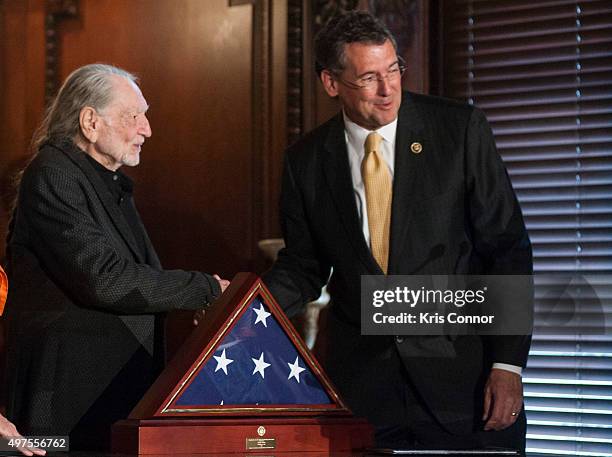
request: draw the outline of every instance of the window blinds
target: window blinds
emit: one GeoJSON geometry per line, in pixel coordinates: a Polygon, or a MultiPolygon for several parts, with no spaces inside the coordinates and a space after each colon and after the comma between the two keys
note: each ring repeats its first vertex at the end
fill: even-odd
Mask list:
{"type": "Polygon", "coordinates": [[[528,366],[523,377],[528,424],[527,449],[530,455],[546,454],[612,457],[612,0],[575,1],[561,0],[456,0],[444,2],[445,28],[444,95],[467,100],[483,109],[492,125],[499,150],[505,162],[522,207],[534,250],[534,267],[536,274],[536,307],[534,336],[528,366]]]}

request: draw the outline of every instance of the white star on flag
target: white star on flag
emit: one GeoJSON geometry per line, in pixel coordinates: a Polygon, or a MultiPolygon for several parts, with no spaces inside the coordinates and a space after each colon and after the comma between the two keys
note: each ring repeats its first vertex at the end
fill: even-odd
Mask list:
{"type": "Polygon", "coordinates": [[[259,322],[262,322],[265,327],[267,327],[267,323],[266,319],[272,314],[264,310],[263,304],[260,304],[260,308],[258,309],[253,308],[253,310],[257,315],[257,317],[253,325],[255,325],[259,322]]]}
{"type": "Polygon", "coordinates": [[[223,370],[223,371],[226,375],[228,374],[227,367],[227,366],[233,362],[233,360],[231,359],[226,358],[226,352],[224,348],[221,356],[214,356],[217,362],[217,365],[215,371],[216,372],[219,370],[223,370]]]}
{"type": "Polygon", "coordinates": [[[299,374],[304,371],[306,369],[299,366],[298,358],[297,355],[294,364],[288,363],[287,363],[290,368],[290,373],[287,379],[290,380],[293,376],[297,381],[299,384],[300,382],[299,374]]]}
{"type": "Polygon", "coordinates": [[[254,361],[255,367],[252,374],[253,375],[258,372],[259,372],[262,378],[265,378],[264,371],[265,369],[271,365],[264,360],[264,356],[263,351],[258,359],[252,358],[253,363],[254,361]]]}

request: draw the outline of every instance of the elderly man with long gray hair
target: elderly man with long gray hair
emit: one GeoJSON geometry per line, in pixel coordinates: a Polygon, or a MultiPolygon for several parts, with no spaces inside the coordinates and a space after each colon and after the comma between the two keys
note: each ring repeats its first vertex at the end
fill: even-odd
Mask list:
{"type": "Polygon", "coordinates": [[[227,286],[228,281],[201,272],[163,269],[135,207],[132,196],[133,182],[119,170],[122,165],[138,166],[142,145],[152,134],[146,114],[149,107],[133,75],[112,65],[94,64],[76,69],[64,82],[33,139],[33,157],[21,176],[18,194],[8,236],[8,271],[11,289],[6,311],[9,323],[8,360],[9,389],[8,415],[24,435],[70,435],[70,449],[103,449],[108,446],[111,424],[127,415],[153,382],[163,365],[162,318],[168,310],[201,310],[216,299],[227,286]]]}

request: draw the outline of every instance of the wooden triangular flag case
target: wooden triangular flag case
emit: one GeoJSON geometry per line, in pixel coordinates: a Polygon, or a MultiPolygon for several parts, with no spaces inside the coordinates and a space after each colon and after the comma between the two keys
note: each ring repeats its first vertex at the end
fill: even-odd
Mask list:
{"type": "Polygon", "coordinates": [[[113,452],[140,454],[209,454],[264,451],[293,452],[347,451],[372,446],[372,428],[363,420],[354,418],[319,365],[260,279],[252,273],[241,273],[236,276],[227,290],[206,313],[203,319],[127,419],[114,424],[112,434],[113,452]]]}

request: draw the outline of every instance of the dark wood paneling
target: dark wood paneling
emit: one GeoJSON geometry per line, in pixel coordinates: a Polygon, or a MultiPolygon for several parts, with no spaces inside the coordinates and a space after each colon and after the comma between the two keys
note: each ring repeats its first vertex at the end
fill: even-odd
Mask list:
{"type": "Polygon", "coordinates": [[[280,237],[280,230],[278,206],[284,151],[288,144],[287,125],[287,114],[288,110],[287,97],[287,64],[288,52],[287,45],[288,9],[286,0],[274,0],[272,4],[271,35],[271,52],[272,58],[270,62],[271,81],[272,90],[270,95],[271,103],[270,146],[267,150],[264,160],[267,183],[263,204],[264,210],[263,220],[269,224],[261,234],[263,238],[280,237]]]}
{"type": "Polygon", "coordinates": [[[0,89],[0,190],[1,194],[0,217],[0,258],[4,258],[5,250],[5,236],[9,219],[9,208],[14,196],[12,181],[15,172],[23,165],[32,133],[42,114],[44,103],[44,0],[5,0],[0,5],[1,12],[0,19],[2,23],[0,30],[0,71],[2,75],[0,89]]]}
{"type": "Polygon", "coordinates": [[[45,104],[48,105],[50,101],[57,92],[61,84],[58,66],[59,66],[60,50],[58,44],[58,28],[60,23],[65,19],[77,18],[79,9],[79,0],[47,0],[45,15],[45,48],[46,52],[45,59],[45,104]]]}
{"type": "Polygon", "coordinates": [[[166,268],[190,268],[229,275],[248,268],[255,251],[252,244],[254,226],[252,197],[255,193],[253,168],[252,51],[252,6],[231,7],[226,0],[124,1],[108,0],[81,0],[81,16],[79,27],[65,25],[62,35],[61,77],[80,65],[97,61],[112,63],[137,73],[141,78],[141,88],[151,107],[148,114],[154,134],[144,145],[140,166],[126,171],[136,179],[136,202],[166,268]]]}

